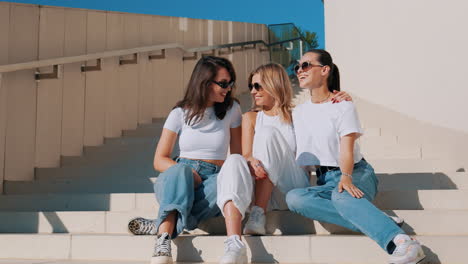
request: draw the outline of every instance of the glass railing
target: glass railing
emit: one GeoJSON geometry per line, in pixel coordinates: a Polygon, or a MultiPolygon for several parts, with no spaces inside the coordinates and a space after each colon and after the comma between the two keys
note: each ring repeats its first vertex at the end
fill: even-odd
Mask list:
{"type": "Polygon", "coordinates": [[[270,60],[277,63],[281,64],[286,70],[291,79],[295,79],[295,75],[293,69],[297,62],[299,60],[303,53],[312,48],[308,42],[306,42],[304,36],[300,32],[298,28],[292,23],[288,23],[284,24],[276,24],[268,26],[269,30],[269,44],[289,40],[295,39],[295,40],[278,45],[274,45],[270,47],[270,60]]]}

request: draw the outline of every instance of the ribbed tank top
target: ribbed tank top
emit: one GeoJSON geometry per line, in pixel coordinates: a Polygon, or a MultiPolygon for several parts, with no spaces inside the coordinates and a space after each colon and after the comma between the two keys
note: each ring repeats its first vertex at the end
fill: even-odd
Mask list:
{"type": "Polygon", "coordinates": [[[259,111],[257,114],[255,127],[255,131],[257,131],[264,128],[269,126],[277,128],[281,133],[294,153],[296,152],[296,143],[294,131],[292,124],[289,124],[282,122],[279,115],[273,116],[266,115],[263,111],[259,111]]]}

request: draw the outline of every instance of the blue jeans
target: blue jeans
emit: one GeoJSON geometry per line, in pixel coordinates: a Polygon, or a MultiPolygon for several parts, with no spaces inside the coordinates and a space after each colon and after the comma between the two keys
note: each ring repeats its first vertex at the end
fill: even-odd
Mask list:
{"type": "Polygon", "coordinates": [[[290,210],[304,216],[312,219],[342,226],[354,231],[363,233],[375,241],[385,250],[389,253],[393,252],[395,246],[392,241],[395,236],[399,234],[404,234],[404,231],[395,224],[391,219],[372,204],[371,202],[375,197],[377,190],[378,180],[371,165],[363,159],[354,165],[353,175],[353,184],[359,188],[364,194],[364,197],[359,199],[351,196],[347,191],[339,192],[337,187],[341,177],[341,170],[332,170],[318,176],[317,182],[318,186],[296,189],[289,192],[286,197],[286,201],[290,210]]]}
{"type": "Polygon", "coordinates": [[[221,215],[221,212],[216,204],[217,196],[216,186],[217,182],[217,175],[220,171],[220,167],[213,164],[202,161],[178,158],[177,163],[159,175],[154,186],[155,195],[160,205],[156,225],[158,229],[163,220],[166,219],[169,213],[175,210],[178,212],[177,215],[176,227],[171,235],[172,238],[176,238],[185,228],[189,230],[195,229],[200,221],[221,215]],[[195,189],[192,169],[195,169],[202,178],[202,183],[195,189]]]}

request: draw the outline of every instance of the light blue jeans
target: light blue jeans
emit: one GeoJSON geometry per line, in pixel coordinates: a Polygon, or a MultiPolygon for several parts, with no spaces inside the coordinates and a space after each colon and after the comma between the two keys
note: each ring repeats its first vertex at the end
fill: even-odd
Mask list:
{"type": "Polygon", "coordinates": [[[177,217],[176,226],[170,238],[175,238],[182,232],[184,228],[191,230],[195,229],[200,221],[221,215],[221,213],[216,203],[217,193],[216,189],[217,177],[221,167],[202,161],[178,158],[177,163],[159,175],[154,186],[155,195],[160,207],[156,221],[156,225],[158,229],[163,220],[166,219],[169,213],[175,210],[178,212],[177,217]],[[202,183],[195,189],[192,168],[196,170],[202,179],[202,183]]]}
{"type": "Polygon", "coordinates": [[[342,226],[354,231],[361,232],[375,241],[385,250],[391,254],[395,246],[392,240],[397,234],[404,234],[404,231],[400,228],[385,214],[371,203],[377,192],[378,180],[371,165],[363,159],[354,165],[353,175],[353,184],[359,188],[365,195],[360,199],[352,197],[347,191],[339,192],[337,187],[341,177],[341,170],[335,170],[329,171],[321,175],[318,175],[317,186],[305,188],[295,189],[289,192],[286,197],[286,201],[290,210],[304,216],[312,219],[342,226]]]}

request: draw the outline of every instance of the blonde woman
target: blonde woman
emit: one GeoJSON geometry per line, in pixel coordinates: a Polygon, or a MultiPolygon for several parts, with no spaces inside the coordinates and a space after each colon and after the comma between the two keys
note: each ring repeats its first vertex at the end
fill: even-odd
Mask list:
{"type": "MultiPolygon", "coordinates": [[[[241,224],[246,212],[252,201],[252,195],[255,194],[254,202],[250,213],[250,217],[244,229],[244,234],[265,234],[265,212],[269,209],[288,209],[284,197],[291,189],[309,187],[309,178],[307,173],[296,165],[295,157],[296,145],[291,112],[292,88],[287,74],[282,66],[274,63],[261,66],[251,73],[249,77],[249,87],[256,110],[245,113],[242,119],[242,156],[237,154],[230,155],[226,160],[217,178],[217,203],[225,218],[228,237],[225,242],[225,253],[220,263],[247,263],[246,247],[241,238],[241,224]]],[[[337,101],[346,98],[351,99],[346,93],[342,92],[334,96],[337,101]]]]}

